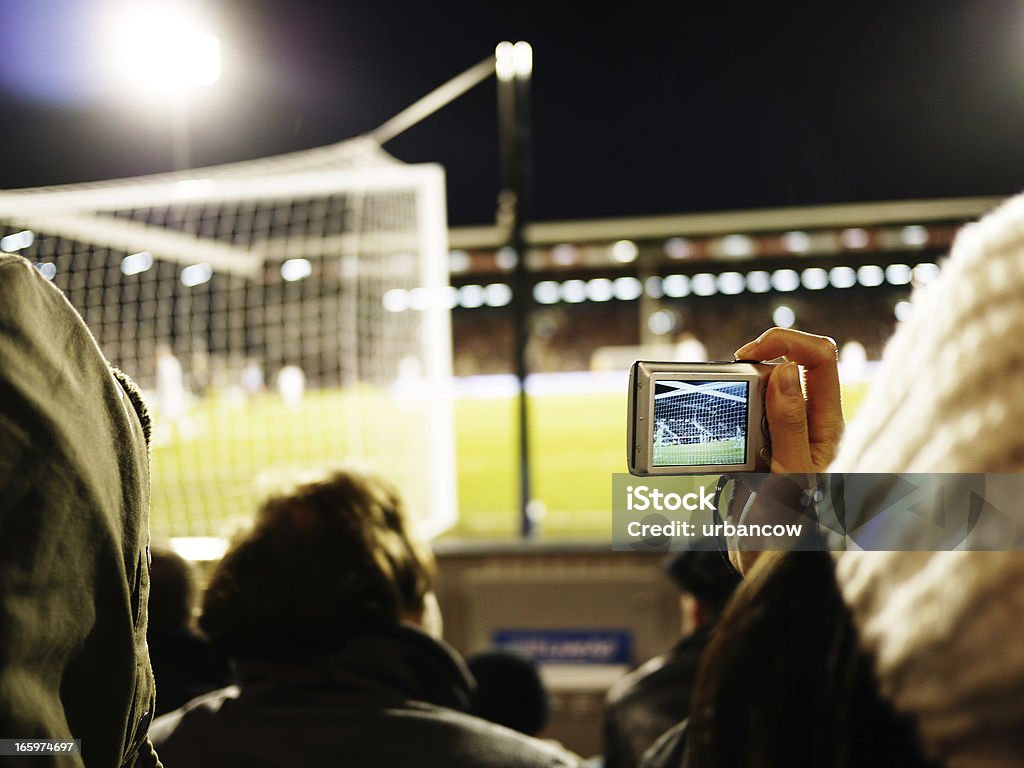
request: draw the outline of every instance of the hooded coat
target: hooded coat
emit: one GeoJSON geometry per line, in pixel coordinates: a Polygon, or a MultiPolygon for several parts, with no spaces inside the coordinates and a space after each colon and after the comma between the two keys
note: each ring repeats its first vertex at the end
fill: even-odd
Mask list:
{"type": "Polygon", "coordinates": [[[81,755],[36,757],[32,765],[137,766],[160,765],[146,735],[154,704],[154,685],[146,645],[148,588],[149,496],[148,417],[135,385],[108,364],[89,330],[62,293],[21,257],[0,254],[0,738],[81,739],[81,755]]]}

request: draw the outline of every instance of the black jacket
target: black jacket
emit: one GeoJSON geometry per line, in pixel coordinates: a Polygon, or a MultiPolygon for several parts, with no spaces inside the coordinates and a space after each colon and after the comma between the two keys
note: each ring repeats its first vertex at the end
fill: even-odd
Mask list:
{"type": "Polygon", "coordinates": [[[605,768],[634,768],[646,750],[652,746],[662,734],[687,717],[698,664],[710,634],[710,626],[704,626],[682,640],[668,653],[650,660],[616,683],[609,692],[606,703],[604,727],[604,746],[605,768]]]}
{"type": "Polygon", "coordinates": [[[579,758],[559,747],[467,715],[473,682],[461,660],[452,650],[417,629],[404,625],[361,634],[330,656],[278,664],[240,664],[238,670],[240,684],[204,696],[155,721],[151,734],[167,768],[219,768],[273,766],[323,766],[449,768],[476,766],[483,768],[550,768],[579,765],[579,758]]]}

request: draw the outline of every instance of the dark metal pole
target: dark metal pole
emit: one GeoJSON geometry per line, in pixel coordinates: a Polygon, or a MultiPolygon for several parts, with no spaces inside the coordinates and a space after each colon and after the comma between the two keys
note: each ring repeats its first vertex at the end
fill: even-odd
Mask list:
{"type": "Polygon", "coordinates": [[[532,491],[530,461],[529,406],[526,389],[526,378],[528,374],[527,349],[530,336],[532,297],[527,265],[527,251],[524,233],[529,182],[529,152],[530,134],[529,95],[532,66],[532,50],[527,43],[520,42],[513,45],[502,42],[496,51],[500,148],[501,152],[502,186],[498,200],[498,223],[507,230],[506,246],[514,252],[516,257],[512,282],[513,346],[515,375],[518,381],[519,473],[520,532],[525,539],[535,534],[535,522],[531,514],[532,491]]]}

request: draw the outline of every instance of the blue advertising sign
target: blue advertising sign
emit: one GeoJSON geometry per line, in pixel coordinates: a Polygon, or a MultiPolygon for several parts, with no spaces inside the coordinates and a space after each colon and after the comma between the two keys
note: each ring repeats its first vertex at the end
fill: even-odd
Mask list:
{"type": "Polygon", "coordinates": [[[590,630],[525,629],[495,630],[491,640],[496,647],[526,656],[542,664],[573,664],[632,665],[632,636],[630,631],[618,629],[590,630]]]}

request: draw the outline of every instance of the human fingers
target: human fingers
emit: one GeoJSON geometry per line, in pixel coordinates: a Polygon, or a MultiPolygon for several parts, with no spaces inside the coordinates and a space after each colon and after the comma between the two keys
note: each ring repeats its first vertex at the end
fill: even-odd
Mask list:
{"type": "Polygon", "coordinates": [[[737,359],[772,360],[780,357],[803,366],[806,385],[806,406],[809,441],[813,460],[819,471],[834,457],[844,427],[838,371],[837,348],[834,340],[828,337],[782,328],[771,328],[755,340],[741,347],[736,353],[737,359]]]}

